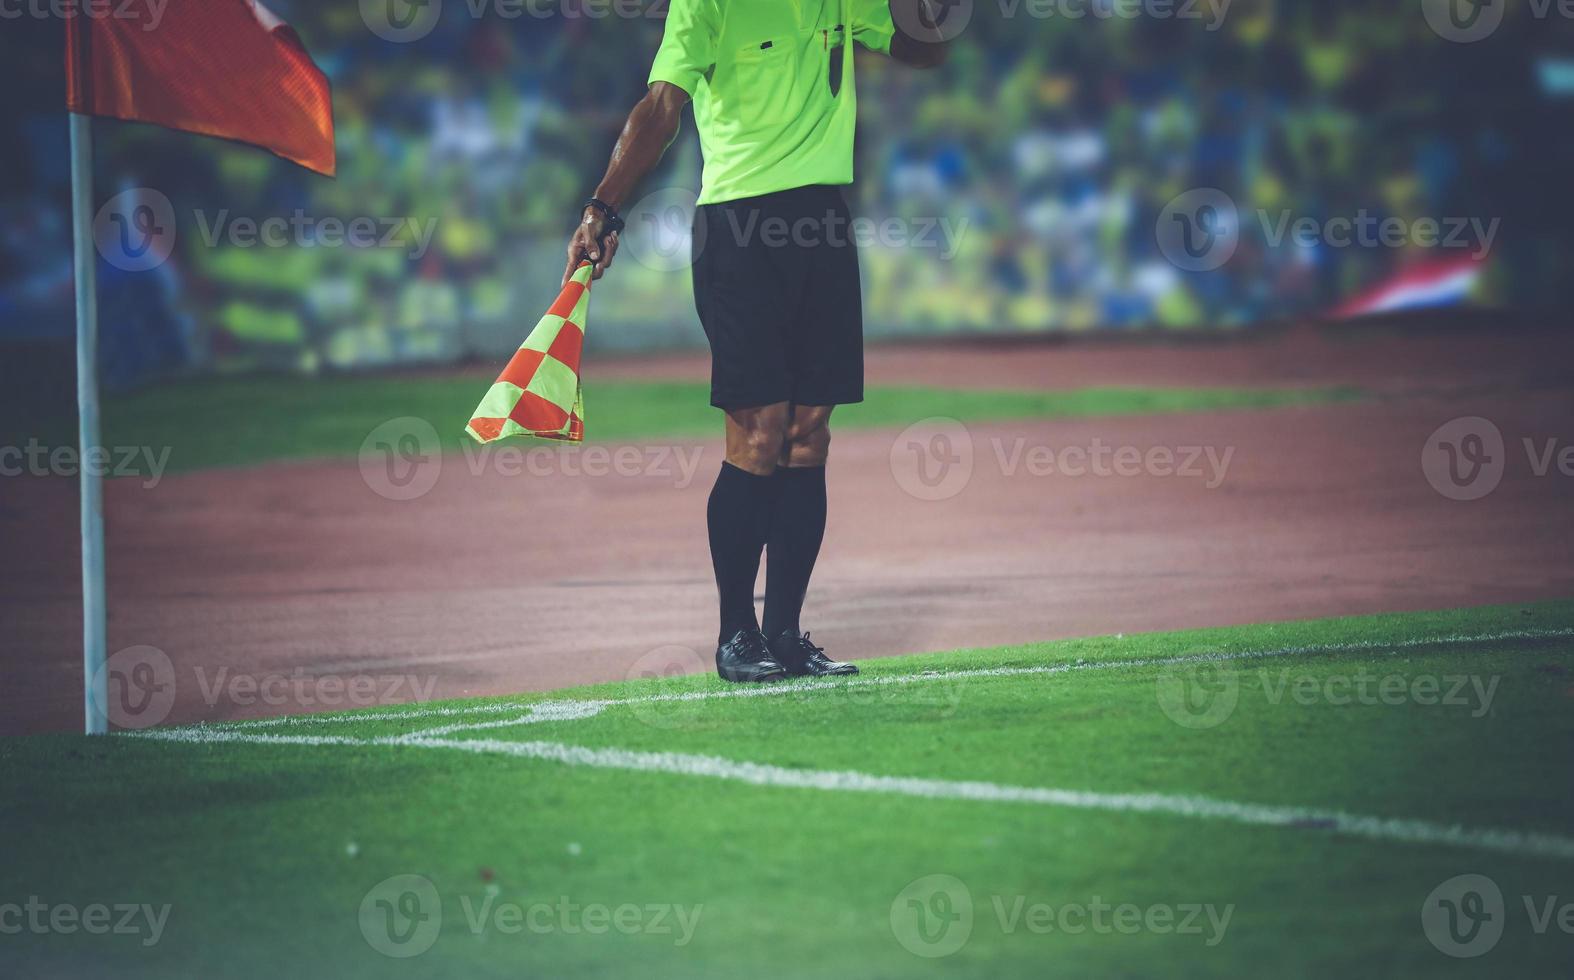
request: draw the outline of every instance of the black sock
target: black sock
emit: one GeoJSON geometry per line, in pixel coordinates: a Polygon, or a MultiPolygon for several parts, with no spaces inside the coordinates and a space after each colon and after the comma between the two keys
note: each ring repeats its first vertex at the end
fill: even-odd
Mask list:
{"type": "Polygon", "coordinates": [[[707,514],[710,546],[720,602],[720,642],[725,642],[741,629],[758,629],[753,596],[761,555],[769,529],[775,486],[774,477],[755,475],[724,461],[709,499],[707,514]]]}
{"type": "Polygon", "coordinates": [[[779,485],[767,545],[767,578],[764,625],[765,636],[773,639],[785,630],[798,631],[800,614],[811,575],[823,540],[827,515],[827,499],[824,466],[812,467],[779,467],[774,476],[779,485]]]}

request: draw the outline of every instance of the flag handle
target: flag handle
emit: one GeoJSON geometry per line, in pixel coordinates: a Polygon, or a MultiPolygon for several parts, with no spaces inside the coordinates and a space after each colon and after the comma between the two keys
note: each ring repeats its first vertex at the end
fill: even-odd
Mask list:
{"type": "Polygon", "coordinates": [[[73,277],[75,293],[81,547],[82,573],[84,730],[88,735],[108,733],[108,701],[106,661],[106,602],[101,474],[99,388],[97,364],[98,344],[92,163],[93,159],[91,116],[69,112],[73,229],[73,277]]]}

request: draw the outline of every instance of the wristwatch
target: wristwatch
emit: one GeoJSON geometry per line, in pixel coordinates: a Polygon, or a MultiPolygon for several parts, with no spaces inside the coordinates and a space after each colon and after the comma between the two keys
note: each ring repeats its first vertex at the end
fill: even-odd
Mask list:
{"type": "Polygon", "coordinates": [[[612,206],[595,197],[591,197],[585,203],[584,208],[594,208],[602,213],[604,221],[604,231],[613,233],[620,232],[625,228],[625,222],[612,206]]]}

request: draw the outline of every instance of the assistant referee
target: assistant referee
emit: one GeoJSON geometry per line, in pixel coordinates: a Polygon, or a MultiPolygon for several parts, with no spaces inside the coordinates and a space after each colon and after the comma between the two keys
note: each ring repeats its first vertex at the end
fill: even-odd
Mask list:
{"type": "Polygon", "coordinates": [[[863,400],[863,364],[860,274],[841,185],[852,183],[856,93],[848,40],[917,68],[935,67],[945,60],[945,0],[671,0],[662,41],[649,76],[649,91],[628,116],[605,173],[570,241],[564,282],[587,256],[598,279],[613,263],[623,222],[617,213],[639,180],[655,166],[678,132],[683,105],[692,100],[705,164],[695,220],[693,282],[696,305],[712,354],[711,404],[725,412],[726,457],[708,501],[708,531],[720,605],[717,671],[727,681],[769,681],[787,676],[855,674],[856,666],[832,660],[801,631],[800,610],[824,535],[827,510],[825,472],[833,407],[863,400]],[[753,590],[763,549],[768,559],[763,626],[756,618],[753,590]]]}

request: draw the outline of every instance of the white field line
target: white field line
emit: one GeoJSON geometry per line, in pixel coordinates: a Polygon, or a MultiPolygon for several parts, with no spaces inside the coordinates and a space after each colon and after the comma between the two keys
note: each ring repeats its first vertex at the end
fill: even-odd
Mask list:
{"type": "Polygon", "coordinates": [[[1421,820],[1360,815],[1331,809],[1241,803],[1204,797],[1148,793],[1108,793],[966,781],[872,775],[853,771],[802,770],[695,754],[584,747],[544,741],[454,740],[406,735],[369,738],[328,735],[272,735],[211,728],[147,730],[132,737],[187,743],[236,743],[274,745],[396,746],[506,755],[582,767],[706,777],[768,787],[890,794],[918,798],[1030,804],[1088,810],[1159,814],[1259,826],[1297,828],[1391,842],[1461,847],[1548,858],[1574,859],[1574,838],[1544,833],[1492,828],[1470,828],[1421,820]]]}
{"type": "MultiPolygon", "coordinates": [[[[323,713],[173,727],[159,731],[208,730],[241,730],[348,722],[401,721],[525,711],[526,715],[508,721],[473,726],[479,728],[504,727],[512,724],[591,717],[606,707],[746,697],[766,697],[972,678],[1049,675],[1091,670],[1172,666],[1302,656],[1379,652],[1394,653],[1422,647],[1471,645],[1512,640],[1574,639],[1574,628],[1499,631],[1480,634],[1292,646],[1262,650],[1177,655],[1168,657],[1067,663],[1026,667],[1005,667],[869,676],[836,681],[808,680],[609,699],[514,701],[462,707],[393,709],[360,713],[323,713]]],[[[468,730],[465,725],[439,727],[418,734],[436,735],[468,730]]]]}
{"type": "Polygon", "coordinates": [[[397,736],[395,740],[401,742],[437,737],[463,731],[511,727],[523,724],[581,719],[599,714],[603,706],[595,702],[549,701],[533,705],[526,715],[484,722],[466,722],[430,728],[397,736]]]}

